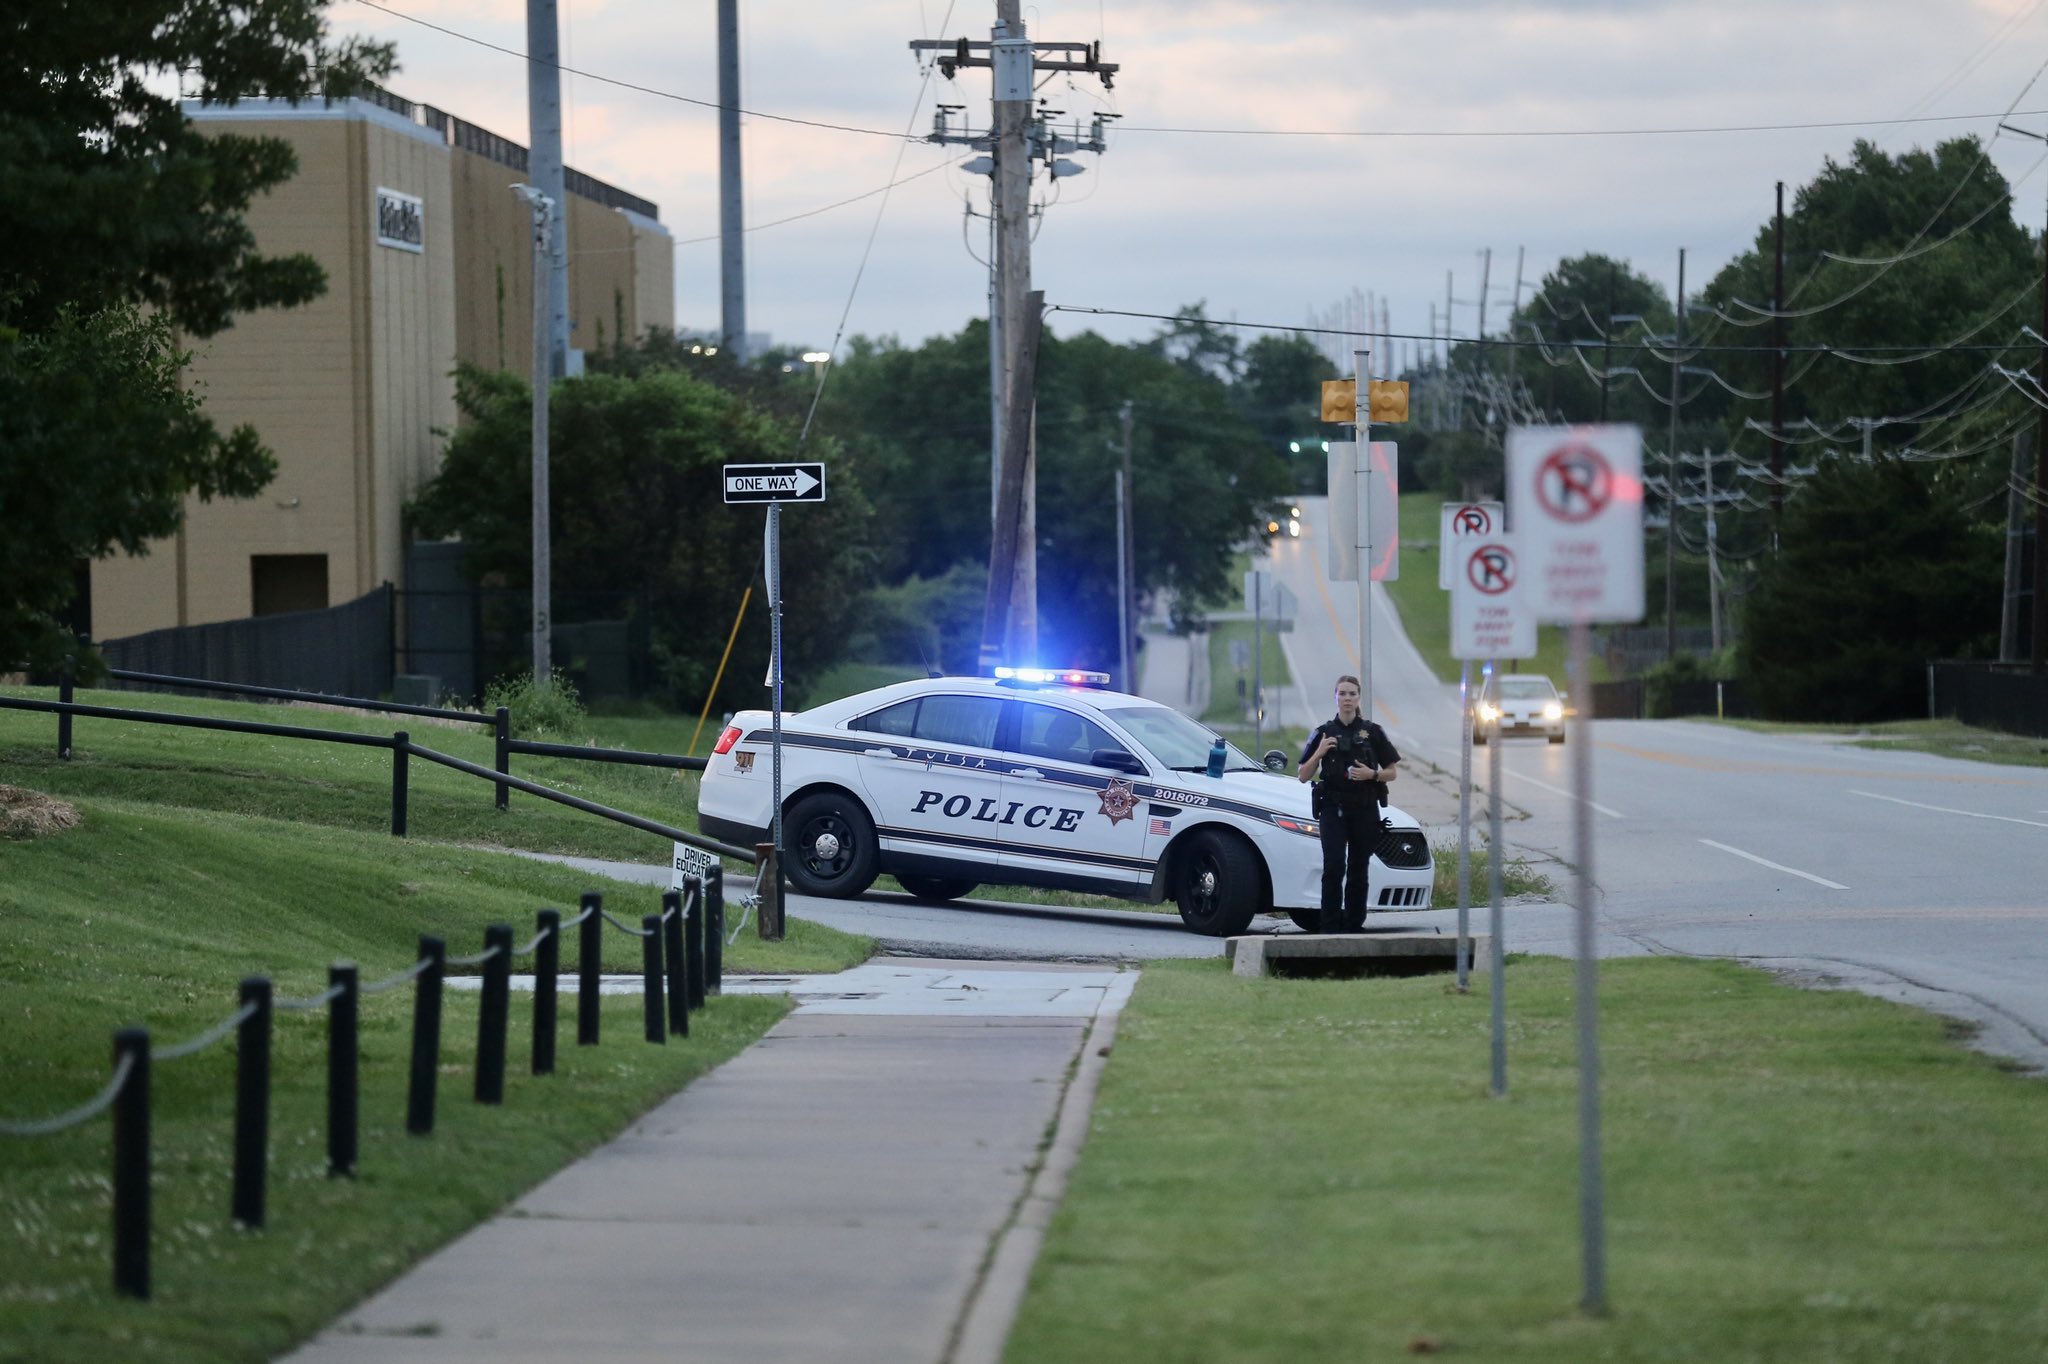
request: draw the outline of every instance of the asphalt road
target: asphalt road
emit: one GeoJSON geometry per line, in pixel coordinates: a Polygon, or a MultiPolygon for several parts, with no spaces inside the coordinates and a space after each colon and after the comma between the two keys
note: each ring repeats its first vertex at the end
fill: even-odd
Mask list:
{"type": "MultiPolygon", "coordinates": [[[[1561,901],[1576,902],[1574,814],[1583,807],[1591,823],[1594,898],[1603,954],[1665,952],[1732,957],[1780,968],[1808,982],[1833,981],[1976,1020],[1987,1048],[2048,1066],[2048,771],[1853,747],[1835,739],[1754,733],[1697,721],[1585,721],[1563,746],[1518,739],[1500,745],[1507,855],[1524,856],[1551,874],[1561,901]],[[1591,790],[1576,791],[1571,750],[1591,732],[1591,790]]],[[[1443,834],[1455,833],[1455,802],[1459,728],[1457,684],[1439,682],[1416,654],[1380,588],[1373,593],[1373,708],[1414,769],[1393,796],[1443,834]]],[[[1301,602],[1301,621],[1282,641],[1308,704],[1324,710],[1336,674],[1358,670],[1356,587],[1325,578],[1323,499],[1303,499],[1304,538],[1275,544],[1269,564],[1301,602]]],[[[1570,911],[1558,906],[1514,906],[1507,925],[1510,950],[1571,951],[1570,911]]],[[[1475,749],[1475,846],[1482,831],[1489,749],[1475,749]]]]}

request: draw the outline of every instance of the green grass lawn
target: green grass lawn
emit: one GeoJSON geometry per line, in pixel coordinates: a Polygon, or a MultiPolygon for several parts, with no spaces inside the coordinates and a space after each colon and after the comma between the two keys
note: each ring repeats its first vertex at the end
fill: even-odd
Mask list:
{"type": "MultiPolygon", "coordinates": [[[[472,1102],[477,995],[448,991],[437,1129],[424,1139],[403,1132],[412,994],[407,986],[363,999],[361,1164],[353,1181],[325,1174],[325,1010],[276,1016],[268,1226],[239,1230],[228,1219],[234,1053],[233,1039],[187,1059],[160,1062],[153,1077],[154,1300],[143,1305],[110,1291],[109,1122],[104,1116],[57,1136],[0,1140],[0,1361],[268,1360],[413,1263],[759,1037],[788,1007],[782,997],[723,997],[692,1017],[690,1039],[646,1044],[639,997],[607,999],[600,1047],[576,1047],[573,996],[563,997],[557,1073],[531,1077],[531,995],[513,995],[506,1100],[497,1108],[472,1102]]],[[[514,856],[309,823],[303,806],[282,820],[162,804],[181,789],[167,772],[143,800],[79,797],[80,826],[30,841],[0,841],[0,1115],[15,1120],[46,1117],[84,1102],[107,1080],[112,1031],[141,1023],[160,1048],[196,1035],[234,1011],[240,978],[268,974],[280,999],[321,993],[330,962],[354,960],[369,984],[411,964],[422,931],[445,936],[452,956],[478,952],[486,924],[509,921],[524,945],[543,905],[574,911],[582,890],[603,890],[607,909],[629,924],[660,907],[657,892],[514,856]]],[[[782,944],[743,931],[724,953],[729,972],[837,971],[866,958],[869,941],[792,919],[782,944]]],[[[604,969],[638,971],[640,939],[606,930],[604,969]]],[[[574,933],[562,948],[565,972],[578,966],[574,933]]],[[[199,777],[183,789],[201,794],[216,778],[199,777]]],[[[24,780],[10,761],[0,779],[24,780]]]]}
{"type": "MultiPolygon", "coordinates": [[[[0,779],[61,796],[123,798],[389,833],[392,759],[389,750],[85,717],[74,720],[74,757],[67,763],[55,755],[55,715],[0,708],[0,779]]],[[[409,764],[409,835],[418,838],[643,862],[666,862],[670,847],[658,837],[515,791],[505,812],[495,809],[493,784],[416,757],[409,764]]],[[[415,743],[488,767],[495,759],[490,730],[394,715],[361,715],[305,706],[204,700],[154,693],[81,691],[77,699],[87,704],[210,716],[382,736],[404,729],[415,743]]],[[[696,773],[515,754],[512,774],[686,830],[696,831],[696,773]]],[[[599,743],[680,753],[694,718],[593,720],[599,743]]],[[[54,689],[8,688],[6,694],[54,700],[54,689]]]]}
{"type": "Polygon", "coordinates": [[[1945,757],[2007,765],[2048,766],[2048,738],[2012,734],[1969,726],[1951,718],[1873,723],[1868,725],[1818,725],[1783,723],[1755,720],[1729,720],[1721,723],[1762,733],[1825,734],[1840,736],[1858,748],[1914,751],[1945,757]]]}
{"type": "Polygon", "coordinates": [[[1580,1361],[2016,1361],[2048,1358],[2048,1306],[2039,1285],[2048,1254],[2048,1087],[1956,1045],[1951,1024],[1857,994],[1801,992],[1729,963],[1654,958],[1603,964],[1601,995],[1609,1317],[1582,1316],[1571,963],[1512,958],[1508,974],[1510,1097],[1488,1097],[1487,973],[1462,997],[1440,977],[1350,981],[1237,980],[1218,961],[1149,964],[1123,1017],[1080,1162],[1052,1226],[1006,1356],[1010,1364],[1097,1361],[1395,1361],[1426,1353],[1481,1360],[1580,1361]]]}

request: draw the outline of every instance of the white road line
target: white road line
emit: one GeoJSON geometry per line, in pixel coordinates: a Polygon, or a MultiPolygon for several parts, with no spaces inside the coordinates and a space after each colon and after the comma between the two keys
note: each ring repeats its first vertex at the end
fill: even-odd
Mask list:
{"type": "Polygon", "coordinates": [[[1847,886],[1810,873],[1776,863],[1737,848],[1705,838],[1699,838],[1699,842],[1774,870],[1800,877],[1825,887],[1840,890],[1849,890],[1847,886]]]}
{"type": "MultiPolygon", "coordinates": [[[[1577,799],[1573,792],[1520,773],[1504,772],[1505,776],[1511,777],[1518,781],[1525,782],[1570,799],[1577,799]]],[[[1589,800],[1584,803],[1598,812],[1613,818],[1627,818],[1618,811],[1589,800]]]]}
{"type": "Polygon", "coordinates": [[[1923,810],[2019,824],[2039,828],[2048,828],[2048,823],[2012,817],[1988,814],[1946,807],[1941,807],[1853,789],[1849,793],[1873,799],[1881,800],[1923,810]]]}

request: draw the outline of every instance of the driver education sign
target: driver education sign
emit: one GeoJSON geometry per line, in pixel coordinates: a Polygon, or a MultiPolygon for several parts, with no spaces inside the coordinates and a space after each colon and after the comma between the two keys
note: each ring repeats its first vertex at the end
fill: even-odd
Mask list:
{"type": "Polygon", "coordinates": [[[1640,622],[1644,612],[1644,570],[1642,528],[1641,430],[1634,425],[1567,426],[1519,427],[1510,431],[1506,447],[1508,501],[1520,559],[1519,588],[1523,605],[1536,620],[1555,623],[1640,622]]]}

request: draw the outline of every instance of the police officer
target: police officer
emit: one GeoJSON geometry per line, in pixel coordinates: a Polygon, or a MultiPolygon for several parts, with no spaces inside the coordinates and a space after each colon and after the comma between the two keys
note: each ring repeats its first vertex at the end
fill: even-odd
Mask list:
{"type": "Polygon", "coordinates": [[[1395,779],[1400,756],[1380,726],[1360,714],[1361,685],[1357,676],[1343,675],[1335,683],[1337,715],[1309,734],[1297,772],[1299,782],[1316,781],[1314,806],[1320,829],[1323,863],[1320,927],[1324,933],[1361,932],[1367,913],[1369,861],[1385,828],[1380,809],[1387,796],[1387,783],[1395,779]]]}

